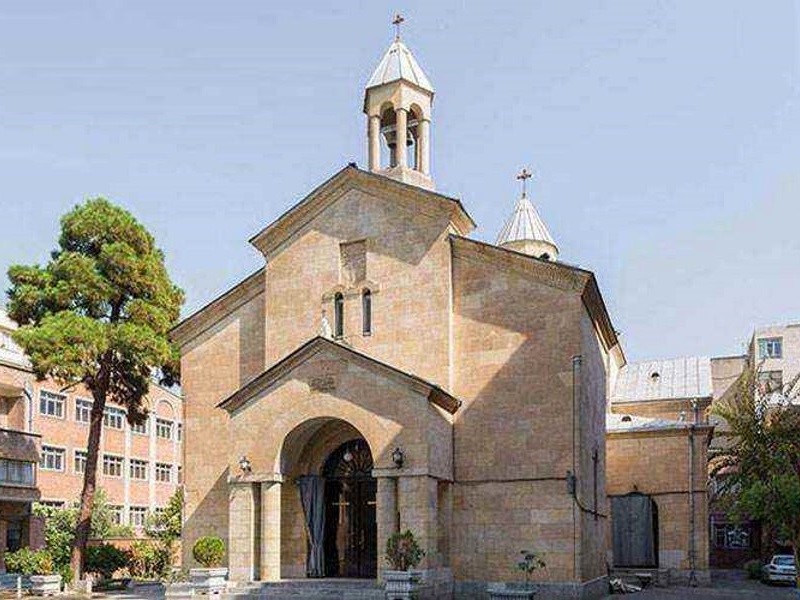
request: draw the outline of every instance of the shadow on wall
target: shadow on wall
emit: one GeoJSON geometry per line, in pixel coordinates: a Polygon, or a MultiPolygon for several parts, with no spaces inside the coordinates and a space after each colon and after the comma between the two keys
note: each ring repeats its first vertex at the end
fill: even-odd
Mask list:
{"type": "Polygon", "coordinates": [[[187,515],[183,525],[182,545],[183,553],[183,568],[199,567],[192,557],[192,549],[197,539],[203,536],[214,535],[224,540],[226,548],[225,564],[227,564],[228,528],[228,475],[229,471],[227,467],[199,504],[191,515],[187,515]]]}

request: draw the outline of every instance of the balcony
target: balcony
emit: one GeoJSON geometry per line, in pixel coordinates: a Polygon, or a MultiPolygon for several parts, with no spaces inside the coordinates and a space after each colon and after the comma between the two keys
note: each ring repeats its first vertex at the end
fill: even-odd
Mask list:
{"type": "Polygon", "coordinates": [[[20,431],[0,428],[0,501],[13,501],[28,502],[37,501],[40,496],[36,481],[37,466],[39,461],[40,449],[40,436],[20,431]]]}

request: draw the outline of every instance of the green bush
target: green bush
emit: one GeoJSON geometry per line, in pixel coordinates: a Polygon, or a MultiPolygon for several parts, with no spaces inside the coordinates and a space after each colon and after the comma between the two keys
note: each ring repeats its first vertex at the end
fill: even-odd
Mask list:
{"type": "Polygon", "coordinates": [[[744,564],[744,569],[746,572],[749,579],[761,579],[761,573],[762,565],[760,561],[756,559],[748,561],[744,564]]]}
{"type": "Polygon", "coordinates": [[[129,561],[129,557],[128,553],[119,549],[111,544],[102,544],[98,546],[91,546],[87,548],[85,569],[87,572],[100,574],[103,579],[111,579],[116,571],[127,566],[129,561]]]}
{"type": "Polygon", "coordinates": [[[225,552],[225,546],[223,540],[218,537],[212,536],[205,536],[198,539],[193,546],[193,556],[195,560],[206,568],[221,567],[225,552]]]}
{"type": "Polygon", "coordinates": [[[403,532],[399,532],[395,533],[388,539],[386,549],[386,558],[392,569],[402,571],[407,571],[417,566],[425,554],[424,550],[420,547],[410,529],[403,532]]]}
{"type": "Polygon", "coordinates": [[[157,544],[150,541],[140,540],[133,543],[129,555],[128,568],[132,577],[139,579],[160,579],[169,576],[171,561],[171,551],[160,544],[157,544]]]}
{"type": "Polygon", "coordinates": [[[28,576],[33,575],[49,575],[54,573],[53,559],[46,550],[40,550],[34,551],[29,548],[23,548],[17,551],[5,554],[6,571],[12,573],[17,573],[28,576]]]}

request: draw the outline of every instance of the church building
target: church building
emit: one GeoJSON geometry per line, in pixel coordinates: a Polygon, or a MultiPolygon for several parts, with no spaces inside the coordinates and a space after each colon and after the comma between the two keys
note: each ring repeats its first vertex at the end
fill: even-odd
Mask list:
{"type": "Polygon", "coordinates": [[[184,565],[192,565],[191,546],[203,534],[225,539],[231,580],[242,582],[313,578],[381,579],[387,539],[395,532],[410,530],[426,552],[421,564],[427,596],[441,598],[480,598],[490,582],[521,580],[517,567],[523,549],[542,553],[547,566],[534,577],[563,598],[598,598],[606,593],[610,509],[605,482],[607,401],[625,359],[593,272],[565,263],[525,187],[494,245],[469,237],[476,225],[460,200],[437,191],[430,167],[434,87],[399,35],[384,54],[364,90],[368,168],[346,165],[249,240],[263,256],[263,267],[179,324],[172,333],[180,348],[185,411],[185,490],[184,565]]]}

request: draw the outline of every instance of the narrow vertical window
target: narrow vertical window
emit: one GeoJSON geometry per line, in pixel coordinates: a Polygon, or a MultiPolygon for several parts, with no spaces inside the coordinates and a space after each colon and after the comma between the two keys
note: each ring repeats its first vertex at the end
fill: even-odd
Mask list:
{"type": "Polygon", "coordinates": [[[337,293],[334,298],[334,337],[339,338],[343,337],[344,333],[344,301],[342,293],[337,293]]]}
{"type": "Polygon", "coordinates": [[[362,293],[362,335],[371,335],[372,331],[372,311],[371,292],[369,289],[365,289],[362,293]]]}

